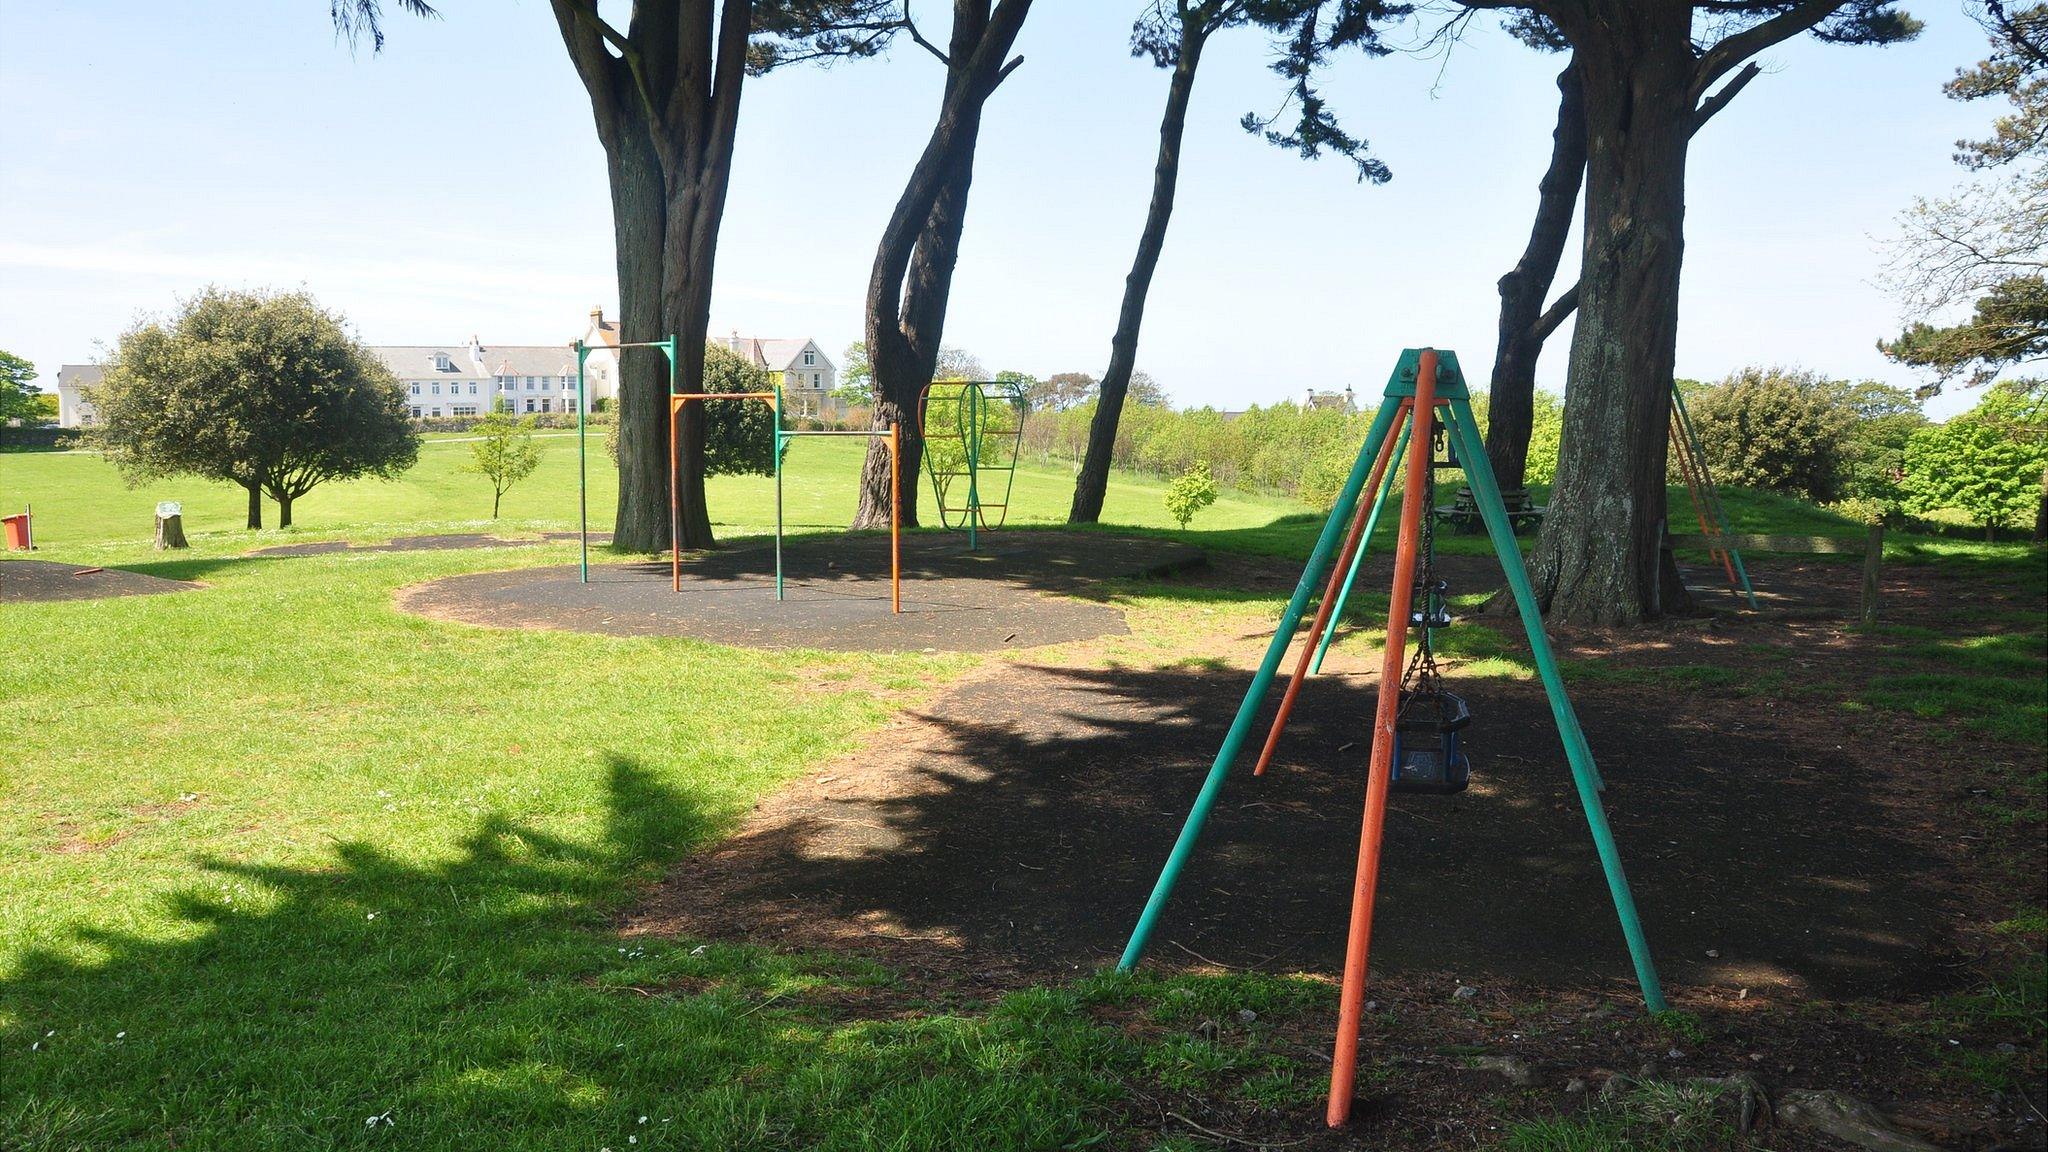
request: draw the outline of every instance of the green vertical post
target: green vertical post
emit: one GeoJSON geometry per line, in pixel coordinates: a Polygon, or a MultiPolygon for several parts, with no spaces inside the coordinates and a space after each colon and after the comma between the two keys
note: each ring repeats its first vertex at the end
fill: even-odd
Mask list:
{"type": "Polygon", "coordinates": [[[1519,549],[1489,465],[1470,405],[1460,386],[1457,395],[1449,399],[1452,434],[1457,438],[1469,485],[1511,589],[1573,773],[1574,780],[1623,931],[1645,1002],[1650,1011],[1663,1011],[1667,1006],[1600,796],[1598,773],[1564,686],[1519,549]]]}
{"type": "Polygon", "coordinates": [[[980,429],[981,390],[978,383],[963,384],[961,397],[967,421],[966,436],[968,483],[968,509],[967,516],[970,546],[970,551],[978,549],[977,533],[979,516],[978,480],[980,429]]]}
{"type": "Polygon", "coordinates": [[[1311,674],[1319,674],[1325,657],[1337,631],[1337,625],[1345,608],[1353,584],[1368,550],[1371,538],[1388,495],[1392,488],[1398,464],[1403,457],[1413,423],[1405,423],[1400,433],[1381,484],[1373,496],[1372,509],[1330,615],[1328,624],[1318,644],[1311,669],[1311,674]]]}
{"type": "MultiPolygon", "coordinates": [[[[589,584],[587,492],[587,468],[585,426],[585,411],[587,407],[587,397],[585,383],[585,366],[587,348],[580,339],[572,344],[577,356],[578,444],[580,581],[589,584]]],[[[499,402],[493,397],[493,406],[499,402]]]]}
{"type": "MultiPolygon", "coordinates": [[[[1278,665],[1290,645],[1313,589],[1329,565],[1346,523],[1354,511],[1369,470],[1401,406],[1391,398],[1382,404],[1350,473],[1326,522],[1259,666],[1119,961],[1118,971],[1131,971],[1141,958],[1158,919],[1189,857],[1275,676],[1278,665]]],[[[1405,368],[1412,381],[1415,359],[1405,355],[1396,375],[1405,368]]]]}
{"type": "Polygon", "coordinates": [[[771,385],[774,398],[771,402],[771,416],[774,434],[773,438],[775,494],[775,588],[778,601],[784,600],[784,563],[783,559],[784,503],[782,459],[785,440],[781,418],[782,412],[782,396],[779,382],[771,385]]]}

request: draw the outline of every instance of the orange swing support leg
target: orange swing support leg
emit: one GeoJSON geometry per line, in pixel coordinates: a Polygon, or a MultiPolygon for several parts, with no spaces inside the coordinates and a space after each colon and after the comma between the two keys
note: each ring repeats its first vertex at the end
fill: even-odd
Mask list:
{"type": "Polygon", "coordinates": [[[678,432],[682,406],[672,396],[670,404],[668,486],[670,493],[671,515],[672,591],[680,593],[680,513],[679,486],[676,481],[679,471],[679,443],[678,432]]]}
{"type": "MultiPolygon", "coordinates": [[[[1676,451],[1701,533],[1711,540],[1718,539],[1718,534],[1710,527],[1706,512],[1706,501],[1698,463],[1692,456],[1675,411],[1671,417],[1671,444],[1676,451]]],[[[1731,558],[1725,549],[1709,547],[1710,558],[1721,562],[1729,585],[1732,589],[1740,587],[1731,558]]]]}
{"type": "Polygon", "coordinates": [[[1300,691],[1308,675],[1310,662],[1326,628],[1333,626],[1332,615],[1342,581],[1351,568],[1354,556],[1362,541],[1362,533],[1390,460],[1401,420],[1412,417],[1411,405],[1404,401],[1387,439],[1383,441],[1369,481],[1364,487],[1340,554],[1333,565],[1314,620],[1274,718],[1268,737],[1254,769],[1254,776],[1263,775],[1273,758],[1300,691]]]}
{"type": "Polygon", "coordinates": [[[1422,516],[1428,514],[1422,506],[1431,457],[1438,355],[1432,348],[1421,351],[1410,418],[1416,422],[1410,440],[1381,676],[1379,685],[1361,839],[1354,888],[1326,1118],[1330,1128],[1348,1123],[1353,1099],[1372,919],[1379,871],[1401,681],[1404,673],[1406,642],[1422,516]]]}

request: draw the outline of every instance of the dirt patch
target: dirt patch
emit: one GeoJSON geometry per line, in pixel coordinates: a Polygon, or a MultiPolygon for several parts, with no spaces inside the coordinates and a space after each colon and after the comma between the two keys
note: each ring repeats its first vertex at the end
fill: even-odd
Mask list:
{"type": "Polygon", "coordinates": [[[131,571],[33,560],[0,560],[0,603],[28,603],[96,599],[169,593],[200,588],[200,584],[161,578],[131,571]]]}
{"type": "Polygon", "coordinates": [[[461,575],[403,589],[400,607],[435,618],[502,627],[552,628],[624,636],[683,636],[748,647],[806,647],[858,651],[981,651],[1028,648],[1126,632],[1123,613],[1100,596],[1104,581],[1163,574],[1202,564],[1201,551],[1168,541],[1090,533],[1007,532],[983,537],[981,548],[970,551],[963,536],[919,535],[903,543],[902,614],[890,612],[888,540],[876,537],[806,538],[785,544],[785,599],[775,599],[773,551],[767,544],[752,544],[689,557],[684,562],[682,592],[673,591],[668,563],[597,565],[584,585],[575,566],[461,575]]]}
{"type": "MultiPolygon", "coordinates": [[[[578,540],[578,534],[569,532],[545,532],[533,537],[507,538],[484,534],[445,534],[397,537],[383,544],[357,545],[347,541],[324,541],[259,548],[244,554],[253,557],[288,557],[326,555],[343,552],[381,552],[436,551],[505,547],[578,540]]],[[[610,543],[612,533],[592,533],[589,539],[593,546],[610,543]]]]}

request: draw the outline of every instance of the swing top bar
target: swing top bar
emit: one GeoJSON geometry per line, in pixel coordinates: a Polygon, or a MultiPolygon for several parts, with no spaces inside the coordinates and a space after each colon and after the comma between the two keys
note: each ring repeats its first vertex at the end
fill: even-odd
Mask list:
{"type": "MultiPolygon", "coordinates": [[[[1435,350],[1438,361],[1435,382],[1435,401],[1440,404],[1455,400],[1470,400],[1456,353],[1448,350],[1435,350]]],[[[1415,395],[1416,381],[1423,349],[1409,348],[1403,350],[1389,380],[1383,396],[1391,398],[1411,398],[1415,395]]]]}

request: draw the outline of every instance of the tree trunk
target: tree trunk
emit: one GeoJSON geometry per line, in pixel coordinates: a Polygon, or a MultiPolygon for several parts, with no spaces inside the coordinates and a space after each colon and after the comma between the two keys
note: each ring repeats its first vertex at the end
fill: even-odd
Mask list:
{"type": "Polygon", "coordinates": [[[498,489],[494,487],[494,494],[492,518],[494,521],[499,517],[502,494],[502,489],[498,489]]]}
{"type": "Polygon", "coordinates": [[[279,507],[279,528],[288,528],[292,526],[292,511],[293,497],[289,495],[280,495],[276,497],[279,507]]]}
{"type": "Polygon", "coordinates": [[[1560,463],[1546,519],[1535,545],[1533,572],[1537,595],[1552,618],[1591,623],[1632,623],[1689,607],[1689,599],[1659,543],[1666,512],[1666,453],[1683,249],[1684,173],[1694,109],[1689,6],[1636,6],[1588,23],[1574,39],[1584,94],[1588,132],[1587,207],[1579,313],[1571,350],[1560,463]]]}
{"type": "MultiPolygon", "coordinates": [[[[883,232],[866,299],[866,335],[876,400],[873,427],[879,430],[894,422],[901,430],[901,469],[908,482],[901,509],[902,525],[913,528],[919,521],[916,477],[922,462],[923,438],[917,400],[930,382],[940,347],[947,302],[970,189],[982,107],[1009,70],[1003,63],[1030,6],[1030,0],[1003,0],[991,15],[987,0],[955,0],[945,93],[937,123],[883,232]]],[[[852,526],[857,529],[885,528],[891,519],[889,446],[874,437],[862,466],[859,505],[852,526]]]]}
{"type": "Polygon", "coordinates": [[[1148,293],[1161,253],[1176,194],[1178,166],[1187,110],[1207,33],[1206,21],[1183,18],[1178,52],[1161,123],[1152,194],[1134,262],[1126,283],[1108,366],[1100,383],[1097,408],[1090,422],[1088,441],[1069,514],[1069,523],[1097,523],[1105,499],[1119,422],[1135,363],[1139,335],[1148,293]]]}
{"type": "MultiPolygon", "coordinates": [[[[663,320],[665,239],[668,200],[645,113],[630,101],[623,101],[610,132],[602,131],[612,200],[619,299],[618,328],[622,342],[661,339],[669,335],[663,320]]],[[[619,487],[615,509],[614,540],[618,548],[631,552],[663,551],[670,545],[668,368],[664,355],[655,349],[622,349],[617,362],[619,418],[618,451],[619,487]]]]}
{"type": "Polygon", "coordinates": [[[247,493],[247,529],[260,530],[263,526],[262,520],[261,487],[259,483],[249,483],[244,485],[247,493]]]}
{"type": "Polygon", "coordinates": [[[1556,77],[1560,96],[1550,164],[1539,184],[1539,202],[1528,243],[1516,266],[1497,282],[1501,303],[1496,356],[1491,375],[1486,450],[1497,483],[1505,494],[1525,489],[1528,446],[1533,430],[1533,399],[1538,358],[1551,331],[1564,317],[1560,313],[1547,328],[1544,306],[1569,238],[1586,165],[1587,139],[1582,87],[1576,65],[1570,63],[1556,77]]]}

